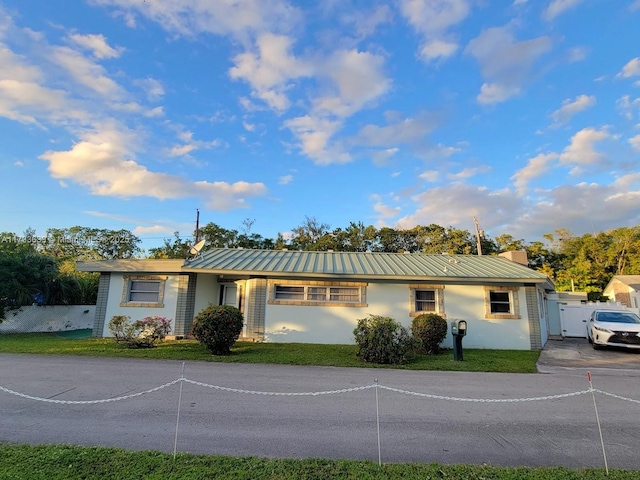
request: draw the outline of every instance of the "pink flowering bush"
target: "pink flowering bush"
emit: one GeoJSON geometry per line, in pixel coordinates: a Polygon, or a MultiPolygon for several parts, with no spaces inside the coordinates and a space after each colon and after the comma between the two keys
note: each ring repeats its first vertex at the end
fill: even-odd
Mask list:
{"type": "Polygon", "coordinates": [[[109,323],[108,327],[116,342],[124,344],[129,348],[151,348],[155,347],[157,342],[164,339],[171,330],[171,320],[161,316],[150,316],[132,322],[129,316],[121,315],[112,317],[109,323]]]}

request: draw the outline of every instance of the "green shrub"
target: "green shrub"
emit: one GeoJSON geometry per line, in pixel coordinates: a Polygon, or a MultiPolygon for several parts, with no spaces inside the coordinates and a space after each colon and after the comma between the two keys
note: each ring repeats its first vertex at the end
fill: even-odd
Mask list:
{"type": "Polygon", "coordinates": [[[419,315],[413,319],[411,328],[413,336],[420,351],[431,355],[438,353],[440,344],[444,341],[447,333],[447,321],[438,314],[430,313],[419,315]]]}
{"type": "Polygon", "coordinates": [[[109,330],[114,337],[116,343],[121,343],[130,348],[150,348],[155,347],[156,342],[164,339],[171,330],[171,320],[160,316],[151,316],[132,322],[129,316],[121,315],[112,317],[108,325],[109,330]]]}
{"type": "Polygon", "coordinates": [[[399,364],[405,362],[407,353],[410,352],[413,346],[413,340],[406,328],[391,318],[371,314],[368,318],[359,319],[356,327],[354,331],[355,340],[359,348],[358,347],[357,357],[366,362],[385,364],[399,364]]]}
{"type": "Polygon", "coordinates": [[[227,355],[231,353],[230,348],[237,340],[242,330],[244,324],[242,313],[235,307],[222,305],[218,306],[211,304],[195,316],[191,331],[191,335],[208,349],[213,355],[227,355]]]}

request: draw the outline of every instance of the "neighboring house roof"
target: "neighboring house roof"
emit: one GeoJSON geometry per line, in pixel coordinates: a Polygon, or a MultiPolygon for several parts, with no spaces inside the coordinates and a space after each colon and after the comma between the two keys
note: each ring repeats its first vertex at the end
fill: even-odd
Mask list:
{"type": "Polygon", "coordinates": [[[623,284],[637,291],[640,291],[640,275],[615,275],[610,281],[605,289],[605,290],[614,282],[618,282],[623,284]]]}
{"type": "Polygon", "coordinates": [[[408,277],[415,280],[439,280],[448,279],[473,282],[483,281],[504,282],[546,283],[549,289],[553,289],[553,284],[547,276],[522,265],[498,256],[449,255],[360,252],[331,252],[241,249],[213,249],[202,252],[197,258],[186,261],[182,269],[185,272],[204,272],[235,275],[267,275],[271,277],[318,277],[399,280],[406,280],[408,277]]]}
{"type": "Polygon", "coordinates": [[[78,271],[101,272],[126,272],[173,273],[179,273],[185,260],[165,259],[116,259],[114,260],[82,261],[77,262],[76,268],[78,271]]]}

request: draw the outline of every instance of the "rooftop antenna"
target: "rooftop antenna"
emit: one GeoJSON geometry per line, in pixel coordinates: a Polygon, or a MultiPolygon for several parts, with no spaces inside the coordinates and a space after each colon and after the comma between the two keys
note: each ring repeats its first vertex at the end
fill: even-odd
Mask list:
{"type": "Polygon", "coordinates": [[[197,257],[205,244],[206,240],[204,239],[198,242],[192,247],[190,248],[189,252],[189,256],[188,260],[190,260],[197,257]]]}
{"type": "Polygon", "coordinates": [[[475,231],[476,235],[477,247],[478,256],[482,256],[481,238],[484,238],[485,235],[484,230],[480,229],[478,220],[474,217],[475,231]]]}

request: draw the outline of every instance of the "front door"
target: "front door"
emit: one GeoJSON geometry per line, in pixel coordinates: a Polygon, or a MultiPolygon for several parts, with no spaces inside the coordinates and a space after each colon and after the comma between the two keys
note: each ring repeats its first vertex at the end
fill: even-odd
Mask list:
{"type": "Polygon", "coordinates": [[[221,284],[221,293],[220,304],[229,306],[238,307],[237,296],[237,285],[234,283],[227,284],[221,284]]]}

